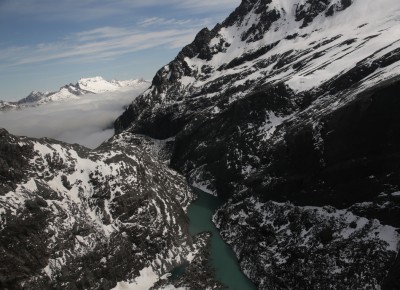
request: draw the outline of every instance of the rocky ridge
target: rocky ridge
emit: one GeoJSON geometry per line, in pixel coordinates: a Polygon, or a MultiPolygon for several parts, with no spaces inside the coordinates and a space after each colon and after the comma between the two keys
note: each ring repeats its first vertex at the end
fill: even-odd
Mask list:
{"type": "Polygon", "coordinates": [[[188,233],[188,223],[185,211],[192,200],[193,195],[184,178],[147,153],[143,146],[124,146],[129,134],[116,136],[93,150],[48,139],[35,139],[10,135],[6,130],[0,129],[0,263],[8,266],[0,268],[0,289],[111,289],[122,281],[133,282],[146,279],[145,273],[151,273],[155,280],[167,273],[177,265],[193,260],[206,244],[207,237],[200,237],[194,240],[188,233]]]}

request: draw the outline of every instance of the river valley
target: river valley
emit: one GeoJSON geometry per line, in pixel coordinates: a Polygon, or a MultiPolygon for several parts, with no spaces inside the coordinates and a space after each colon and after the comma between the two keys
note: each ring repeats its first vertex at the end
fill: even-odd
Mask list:
{"type": "Polygon", "coordinates": [[[212,222],[212,217],[216,210],[222,203],[220,199],[204,192],[198,189],[194,188],[194,190],[198,197],[189,207],[188,214],[190,221],[189,231],[191,235],[195,235],[201,232],[207,231],[212,233],[211,242],[211,255],[210,259],[211,263],[211,267],[215,270],[216,279],[225,285],[231,290],[253,290],[257,289],[252,283],[241,271],[235,254],[231,248],[222,239],[219,234],[218,230],[212,222]]]}

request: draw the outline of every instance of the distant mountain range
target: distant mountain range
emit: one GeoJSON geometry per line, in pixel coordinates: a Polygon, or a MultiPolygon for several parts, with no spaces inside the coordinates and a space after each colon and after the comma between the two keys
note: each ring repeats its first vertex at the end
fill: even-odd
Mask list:
{"type": "Polygon", "coordinates": [[[54,102],[70,99],[75,99],[88,94],[96,94],[108,92],[112,92],[129,88],[137,87],[138,85],[142,85],[147,82],[142,79],[136,79],[120,81],[116,80],[108,81],[99,76],[91,78],[82,78],[75,84],[71,83],[61,87],[58,91],[52,92],[44,92],[33,91],[26,97],[14,102],[0,101],[0,111],[6,111],[14,109],[20,109],[28,107],[32,107],[54,102]]]}

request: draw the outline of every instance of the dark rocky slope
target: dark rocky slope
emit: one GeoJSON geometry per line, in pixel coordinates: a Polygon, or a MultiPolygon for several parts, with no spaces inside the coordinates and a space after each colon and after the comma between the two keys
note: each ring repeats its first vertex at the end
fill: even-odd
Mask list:
{"type": "Polygon", "coordinates": [[[245,0],[226,20],[211,30],[203,29],[191,44],[185,47],[173,61],[158,71],[150,88],[132,103],[115,123],[117,133],[125,131],[142,134],[158,139],[175,138],[170,165],[185,175],[192,184],[224,197],[228,201],[216,216],[224,237],[233,246],[242,262],[243,270],[263,289],[286,289],[296,285],[303,289],[376,288],[382,285],[393,290],[399,283],[397,263],[389,270],[395,258],[399,237],[394,227],[399,227],[400,215],[400,158],[399,81],[400,69],[399,24],[395,20],[400,3],[392,0],[374,1],[313,0],[289,2],[274,0],[245,0]],[[283,211],[287,216],[292,212],[311,213],[307,206],[315,206],[320,211],[354,215],[356,220],[365,218],[369,227],[356,228],[360,246],[357,251],[351,237],[339,234],[354,221],[324,214],[312,216],[313,224],[295,220],[298,233],[286,237],[280,234],[282,228],[268,212],[283,211]],[[300,258],[295,256],[276,267],[268,266],[269,251],[288,257],[287,251],[300,253],[309,257],[309,269],[298,272],[300,258]],[[244,212],[258,211],[257,215],[242,222],[237,215],[235,204],[242,202],[244,212]],[[337,280],[328,277],[336,269],[333,264],[352,268],[337,273],[337,280]],[[389,241],[373,225],[391,228],[389,241]],[[365,273],[373,274],[368,279],[354,278],[364,276],[361,264],[370,265],[365,273]],[[309,229],[308,242],[302,244],[300,240],[309,229]],[[256,198],[260,207],[243,201],[256,198]],[[267,221],[258,217],[267,214],[267,221]],[[247,244],[239,237],[248,237],[247,244]],[[369,239],[374,234],[382,238],[369,239]],[[258,259],[264,253],[267,259],[258,259]],[[374,265],[375,258],[381,262],[374,265]],[[376,249],[373,255],[369,249],[376,249]]]}
{"type": "Polygon", "coordinates": [[[127,134],[116,136],[95,150],[76,145],[70,145],[48,139],[35,139],[10,135],[6,130],[0,129],[0,255],[0,289],[112,289],[119,281],[133,281],[144,273],[152,273],[156,278],[168,272],[175,266],[195,257],[206,244],[206,237],[201,237],[194,241],[188,233],[188,222],[185,210],[194,197],[183,178],[146,152],[139,137],[132,137],[127,134]],[[125,146],[127,140],[131,141],[137,139],[138,145],[125,146]]]}
{"type": "Polygon", "coordinates": [[[247,275],[252,278],[261,289],[378,289],[392,265],[396,255],[396,247],[399,236],[395,228],[381,224],[376,220],[371,220],[357,216],[346,210],[338,210],[330,206],[320,207],[301,207],[288,203],[264,202],[257,198],[252,197],[226,203],[216,214],[215,221],[225,239],[232,244],[247,275]]]}

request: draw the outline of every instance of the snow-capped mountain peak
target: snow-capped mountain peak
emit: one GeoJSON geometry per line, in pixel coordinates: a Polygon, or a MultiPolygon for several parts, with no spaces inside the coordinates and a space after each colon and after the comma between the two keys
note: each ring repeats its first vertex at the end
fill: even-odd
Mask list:
{"type": "Polygon", "coordinates": [[[45,93],[37,91],[32,91],[28,96],[18,101],[19,104],[30,103],[38,102],[39,101],[49,93],[47,92],[45,93]]]}
{"type": "MultiPolygon", "coordinates": [[[[175,90],[177,85],[183,90],[178,94],[170,94],[177,96],[195,94],[219,94],[247,81],[246,92],[239,90],[231,97],[236,99],[250,91],[260,83],[273,84],[284,82],[293,90],[298,92],[310,90],[334,79],[356,66],[367,66],[377,60],[396,52],[400,45],[397,40],[400,36],[399,30],[398,12],[400,8],[400,2],[393,0],[376,1],[370,0],[297,0],[293,1],[273,0],[266,1],[246,0],[222,23],[211,30],[203,29],[197,36],[193,43],[183,48],[176,59],[158,72],[153,82],[159,92],[164,92],[168,95],[169,90],[175,90]],[[218,85],[220,79],[230,77],[230,81],[223,86],[218,85]]],[[[372,86],[383,79],[388,79],[392,70],[389,64],[372,75],[367,84],[372,86]]],[[[395,60],[393,54],[391,63],[395,60]]]]}
{"type": "MultiPolygon", "coordinates": [[[[176,58],[159,70],[153,80],[152,85],[143,96],[143,101],[151,99],[153,103],[172,103],[177,98],[190,100],[190,106],[204,98],[210,106],[208,110],[213,111],[216,102],[223,102],[222,99],[237,100],[263,86],[283,84],[290,92],[305,93],[319,87],[322,91],[336,93],[340,83],[345,86],[357,85],[360,91],[391,78],[399,66],[400,51],[400,25],[397,14],[400,9],[400,2],[395,0],[383,0],[378,2],[371,0],[297,0],[293,1],[273,0],[246,0],[224,21],[210,30],[206,28],[200,31],[193,42],[182,49],[176,58]],[[195,96],[197,100],[192,100],[191,96],[195,96]]],[[[169,137],[177,132],[172,132],[163,137],[169,137]]],[[[140,118],[141,112],[134,115],[140,118]]]]}
{"type": "Polygon", "coordinates": [[[87,91],[94,93],[100,93],[119,90],[126,87],[134,87],[142,83],[147,82],[142,79],[124,80],[125,81],[113,80],[109,81],[104,79],[100,75],[92,78],[81,78],[75,87],[79,87],[79,89],[87,91]]]}
{"type": "Polygon", "coordinates": [[[113,91],[120,88],[120,86],[117,86],[115,83],[104,80],[102,77],[98,76],[91,78],[81,78],[76,86],[83,90],[89,91],[93,93],[100,93],[109,91],[113,91]]]}
{"type": "Polygon", "coordinates": [[[113,92],[126,89],[135,88],[141,88],[146,89],[149,83],[142,79],[136,79],[120,81],[114,80],[109,81],[99,76],[91,78],[82,78],[75,84],[71,83],[61,87],[58,91],[52,92],[45,92],[33,91],[26,97],[16,102],[4,102],[4,105],[0,105],[0,110],[8,110],[14,108],[19,108],[35,106],[69,99],[76,99],[87,94],[97,94],[109,92],[113,92]]]}

